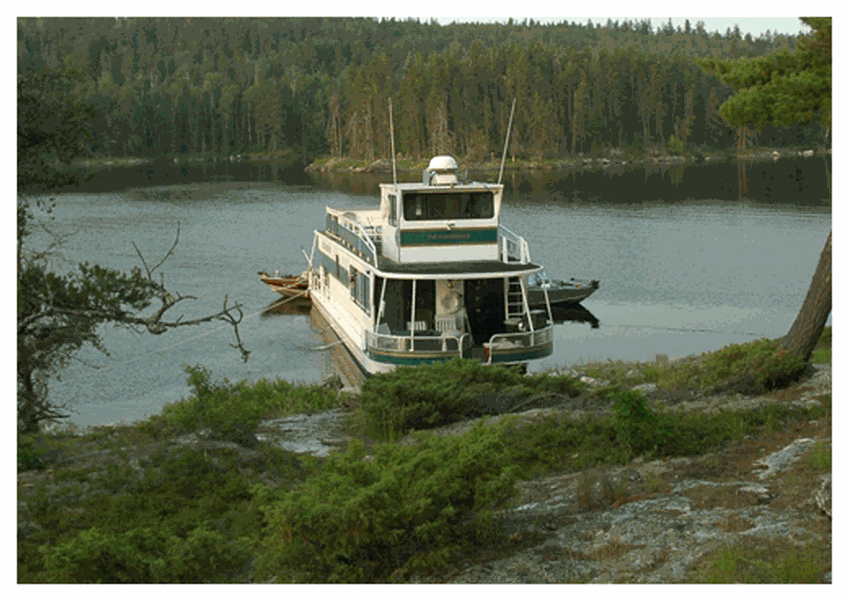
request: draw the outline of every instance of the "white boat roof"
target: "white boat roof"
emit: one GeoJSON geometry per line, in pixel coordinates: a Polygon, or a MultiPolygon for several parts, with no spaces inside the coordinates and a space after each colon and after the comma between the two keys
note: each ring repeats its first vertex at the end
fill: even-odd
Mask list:
{"type": "Polygon", "coordinates": [[[444,192],[457,191],[480,190],[499,190],[503,187],[502,184],[479,182],[473,182],[438,185],[426,185],[420,182],[408,182],[404,183],[383,183],[379,184],[380,188],[392,188],[404,191],[409,191],[413,190],[422,191],[444,192]]]}
{"type": "Polygon", "coordinates": [[[378,259],[379,264],[377,270],[379,275],[395,279],[477,279],[515,277],[524,275],[542,270],[542,266],[532,263],[506,263],[494,260],[445,262],[425,263],[398,263],[381,255],[378,259]]]}

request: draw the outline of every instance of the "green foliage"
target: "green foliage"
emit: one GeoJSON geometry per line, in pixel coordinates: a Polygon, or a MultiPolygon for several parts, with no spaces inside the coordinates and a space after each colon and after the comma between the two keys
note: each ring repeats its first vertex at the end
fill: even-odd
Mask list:
{"type": "MultiPolygon", "coordinates": [[[[433,144],[447,144],[457,155],[484,158],[502,147],[507,122],[502,115],[504,99],[518,98],[513,134],[518,152],[531,156],[585,152],[597,147],[651,147],[675,126],[690,105],[709,107],[711,91],[724,98],[730,90],[698,68],[693,59],[706,56],[763,56],[796,46],[796,36],[762,36],[755,40],[709,33],[700,27],[654,35],[651,23],[629,21],[598,27],[568,23],[459,23],[446,26],[428,21],[361,18],[193,19],[18,18],[19,74],[29,77],[55,63],[80,75],[64,95],[93,104],[95,114],[89,147],[100,155],[150,157],[171,154],[244,154],[249,147],[266,154],[282,149],[296,151],[301,160],[329,154],[371,160],[387,156],[389,138],[386,97],[393,97],[396,150],[406,156],[429,155],[433,144]],[[581,101],[562,111],[566,98],[582,87],[581,101]],[[85,31],[85,44],[74,41],[77,31],[85,31]]],[[[688,143],[715,145],[727,131],[709,121],[707,111],[695,110],[688,143]]]]}
{"type": "Polygon", "coordinates": [[[256,472],[266,472],[283,485],[292,485],[304,475],[299,458],[289,453],[268,446],[248,461],[237,451],[177,445],[156,450],[141,462],[142,472],[137,472],[128,466],[129,458],[120,456],[107,459],[102,467],[88,473],[56,471],[54,482],[90,481],[92,488],[87,492],[77,491],[74,499],[65,500],[65,507],[57,511],[55,500],[44,494],[29,500],[31,517],[41,527],[18,540],[19,582],[226,582],[237,575],[242,582],[247,576],[252,549],[250,542],[262,529],[262,513],[253,505],[251,489],[256,484],[256,472]]]}
{"type": "Polygon", "coordinates": [[[448,362],[414,367],[401,367],[390,373],[369,377],[362,386],[358,406],[351,420],[354,427],[370,436],[386,439],[409,431],[437,427],[467,418],[507,411],[532,396],[561,394],[576,395],[586,386],[572,377],[544,375],[526,378],[517,368],[483,365],[477,361],[456,359],[448,362]]]}
{"type": "MultiPolygon", "coordinates": [[[[162,288],[136,268],[126,273],[82,262],[77,269],[61,275],[52,271],[49,264],[50,249],[37,253],[26,248],[25,243],[31,232],[34,215],[29,201],[19,196],[18,203],[17,334],[18,417],[25,432],[35,433],[42,422],[59,420],[68,416],[63,407],[54,406],[47,396],[47,382],[66,366],[76,352],[87,344],[105,352],[101,339],[100,325],[109,322],[120,322],[131,315],[148,307],[162,288]]],[[[36,202],[34,206],[50,209],[36,202]]]]}
{"type": "MultiPolygon", "coordinates": [[[[26,533],[18,535],[18,581],[23,582],[220,582],[252,580],[286,582],[390,582],[449,567],[462,552],[494,544],[501,531],[492,511],[514,499],[516,479],[607,464],[624,464],[641,455],[646,459],[704,454],[749,435],[783,429],[795,420],[824,418],[832,412],[830,396],[822,397],[823,405],[809,408],[770,404],[751,411],[726,411],[710,414],[665,411],[649,405],[641,394],[619,388],[606,391],[613,404],[611,414],[574,419],[563,416],[527,419],[512,414],[493,423],[484,419],[460,437],[418,433],[414,445],[380,444],[367,452],[360,441],[329,458],[307,460],[265,444],[254,450],[221,448],[214,442],[190,447],[157,441],[143,454],[128,446],[138,440],[157,440],[183,426],[226,428],[226,410],[238,411],[238,399],[253,407],[238,417],[249,423],[263,410],[287,410],[289,399],[264,403],[274,384],[255,384],[263,393],[251,398],[247,384],[214,383],[205,368],[187,368],[194,393],[180,418],[164,417],[141,428],[97,430],[81,435],[19,436],[18,455],[34,467],[51,466],[50,484],[23,496],[27,508],[22,512],[26,533]],[[90,453],[89,446],[111,449],[104,460],[90,466],[68,461],[75,449],[90,453]],[[222,397],[232,391],[233,400],[227,405],[222,397]]],[[[480,372],[458,363],[429,372],[431,377],[468,376],[468,386],[480,385],[489,376],[522,399],[528,394],[570,393],[577,389],[571,378],[525,377],[514,371],[484,368],[480,372]]],[[[721,574],[720,579],[806,580],[822,563],[814,555],[806,568],[807,555],[781,556],[788,575],[759,570],[765,564],[746,554],[755,568],[721,574]]],[[[830,469],[830,446],[819,445],[805,457],[813,468],[830,469]]],[[[612,503],[627,494],[627,487],[607,481],[602,494],[612,503]]],[[[592,480],[583,483],[585,497],[592,480]]]]}
{"type": "Polygon", "coordinates": [[[820,583],[825,573],[832,569],[831,547],[819,541],[801,545],[797,545],[791,542],[775,542],[771,539],[766,543],[754,540],[722,548],[709,554],[704,562],[697,567],[693,575],[693,583],[771,583],[776,584],[799,583],[820,583]]]}
{"type": "Polygon", "coordinates": [[[83,78],[82,74],[73,70],[43,68],[25,76],[19,73],[17,81],[17,187],[19,193],[29,190],[43,190],[76,182],[75,175],[57,167],[57,163],[66,164],[90,151],[89,143],[95,110],[91,104],[71,95],[71,91],[83,78]]]}
{"type": "Polygon", "coordinates": [[[657,414],[648,407],[642,394],[634,391],[625,391],[619,393],[611,408],[613,419],[613,424],[616,434],[616,441],[625,447],[629,455],[636,456],[656,448],[658,442],[662,442],[665,432],[661,430],[661,421],[657,414]]]}
{"type": "Polygon", "coordinates": [[[507,447],[505,461],[520,468],[521,478],[534,477],[549,471],[562,470],[566,466],[577,469],[603,464],[624,464],[642,455],[647,459],[664,457],[700,455],[751,434],[782,429],[787,421],[804,417],[815,418],[825,409],[805,409],[769,406],[750,411],[724,411],[708,415],[658,410],[649,407],[640,392],[618,390],[609,392],[613,405],[610,415],[588,417],[578,420],[548,417],[527,423],[517,419],[509,420],[492,430],[503,436],[507,447]]]}
{"type": "Polygon", "coordinates": [[[76,536],[54,546],[42,546],[40,550],[43,556],[44,569],[38,576],[39,582],[86,583],[226,583],[243,567],[250,556],[249,546],[244,539],[234,543],[220,533],[210,531],[203,526],[197,527],[184,536],[178,536],[160,526],[143,527],[120,533],[103,531],[96,527],[81,532],[76,536]]]}
{"type": "Polygon", "coordinates": [[[831,472],[832,468],[832,446],[831,442],[823,441],[819,441],[814,447],[808,455],[806,461],[809,465],[818,470],[825,472],[831,472]]]}
{"type": "Polygon", "coordinates": [[[19,433],[17,443],[17,468],[18,472],[30,470],[40,470],[46,467],[49,460],[48,456],[50,451],[49,446],[45,443],[44,439],[31,435],[19,433]]]}
{"type": "MultiPolygon", "coordinates": [[[[725,390],[753,394],[780,388],[795,380],[805,365],[800,359],[780,346],[781,340],[769,340],[763,339],[748,343],[730,345],[717,351],[702,354],[696,357],[687,357],[667,363],[638,363],[616,362],[593,363],[579,367],[580,371],[592,377],[609,382],[607,386],[593,390],[596,395],[604,397],[624,388],[647,382],[655,383],[661,391],[685,394],[697,394],[725,390]]],[[[826,327],[816,347],[818,359],[823,363],[830,362],[832,328],[826,327]]]]}
{"type": "Polygon", "coordinates": [[[720,112],[727,121],[735,126],[752,125],[761,130],[768,125],[785,126],[796,124],[819,123],[828,128],[831,124],[832,66],[831,34],[832,18],[803,18],[802,20],[813,29],[811,37],[799,41],[798,49],[793,52],[786,50],[759,57],[731,61],[712,59],[703,62],[704,67],[713,72],[723,81],[735,89],[736,93],[721,106],[720,112]]]}
{"type": "Polygon", "coordinates": [[[268,527],[255,563],[262,578],[276,576],[278,582],[369,582],[402,580],[407,573],[446,567],[453,555],[464,548],[485,545],[492,534],[492,509],[501,505],[515,493],[515,472],[502,460],[506,446],[481,423],[461,438],[420,436],[416,446],[378,445],[372,458],[366,457],[362,444],[354,442],[345,453],[331,456],[321,469],[298,488],[274,500],[264,499],[268,527]]]}
{"type": "Polygon", "coordinates": [[[189,384],[193,390],[193,395],[178,402],[165,406],[162,412],[162,419],[166,424],[181,430],[209,429],[213,436],[242,443],[248,440],[262,419],[289,414],[316,412],[338,406],[338,397],[335,392],[316,386],[295,385],[283,380],[269,381],[264,379],[252,384],[245,381],[233,384],[226,379],[216,382],[211,379],[211,374],[204,366],[185,366],[189,384]]]}
{"type": "Polygon", "coordinates": [[[698,361],[682,363],[679,369],[679,376],[695,384],[697,389],[729,389],[751,394],[783,387],[795,380],[806,364],[802,358],[782,348],[777,340],[762,339],[750,343],[729,345],[715,352],[704,354],[698,361]]]}
{"type": "Polygon", "coordinates": [[[666,142],[666,148],[668,152],[674,155],[682,155],[685,149],[685,145],[684,142],[678,139],[672,134],[666,142]]]}
{"type": "Polygon", "coordinates": [[[832,362],[832,327],[825,327],[809,360],[810,364],[823,364],[832,362]]]}

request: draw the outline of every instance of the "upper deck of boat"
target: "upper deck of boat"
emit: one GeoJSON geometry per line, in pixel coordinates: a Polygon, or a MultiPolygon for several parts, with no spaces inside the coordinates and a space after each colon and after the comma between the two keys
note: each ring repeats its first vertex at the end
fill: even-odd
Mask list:
{"type": "Polygon", "coordinates": [[[379,188],[394,189],[402,191],[429,191],[439,193],[448,193],[453,192],[458,193],[464,191],[478,191],[483,190],[492,191],[499,190],[504,186],[501,184],[471,181],[446,184],[433,185],[420,182],[380,183],[379,188]]]}
{"type": "Polygon", "coordinates": [[[475,261],[460,261],[421,263],[398,263],[384,256],[378,256],[378,269],[381,273],[394,278],[436,279],[449,278],[461,279],[480,278],[513,277],[522,275],[541,270],[542,266],[532,263],[503,262],[497,260],[475,261]]]}

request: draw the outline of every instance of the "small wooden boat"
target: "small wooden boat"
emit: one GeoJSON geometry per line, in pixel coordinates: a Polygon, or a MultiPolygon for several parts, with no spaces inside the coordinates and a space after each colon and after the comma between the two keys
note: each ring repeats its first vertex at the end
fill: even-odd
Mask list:
{"type": "Polygon", "coordinates": [[[261,270],[258,274],[262,282],[266,284],[272,291],[276,292],[285,297],[291,298],[296,297],[309,298],[308,276],[308,272],[305,271],[299,275],[286,274],[281,276],[278,271],[272,276],[261,270]]]}
{"type": "Polygon", "coordinates": [[[552,280],[548,278],[544,270],[529,277],[527,296],[530,307],[544,307],[546,302],[545,296],[546,289],[551,306],[576,304],[586,299],[599,288],[599,282],[595,280],[588,281],[571,278],[567,280],[552,280]]]}

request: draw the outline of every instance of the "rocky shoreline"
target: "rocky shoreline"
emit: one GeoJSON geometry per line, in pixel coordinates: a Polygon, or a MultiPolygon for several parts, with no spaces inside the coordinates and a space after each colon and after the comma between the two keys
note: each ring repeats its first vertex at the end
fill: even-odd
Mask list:
{"type": "MultiPolygon", "coordinates": [[[[831,551],[831,475],[815,472],[800,458],[817,444],[831,444],[830,422],[809,422],[758,439],[748,438],[709,455],[643,462],[640,458],[625,466],[560,474],[519,483],[520,495],[514,508],[502,512],[505,533],[515,549],[509,556],[465,564],[454,573],[424,580],[457,583],[691,583],[697,566],[710,552],[738,545],[777,549],[789,544],[822,546],[831,551]]],[[[675,405],[676,410],[710,411],[716,407],[753,409],[764,404],[786,402],[779,393],[756,397],[720,395],[675,405]]],[[[818,365],[815,375],[793,386],[797,395],[787,402],[807,406],[831,391],[831,365],[818,365]]],[[[587,407],[536,409],[520,414],[525,419],[564,411],[579,417],[587,407]]],[[[446,435],[461,433],[465,426],[455,424],[438,431],[446,435]]],[[[831,582],[831,571],[821,573],[821,582],[831,582]]]]}
{"type": "MultiPolygon", "coordinates": [[[[539,160],[527,159],[506,161],[505,170],[532,171],[557,171],[573,169],[602,169],[632,165],[652,165],[699,164],[732,160],[773,161],[788,157],[810,157],[817,154],[810,150],[779,150],[766,149],[739,155],[730,155],[726,153],[673,155],[669,154],[652,154],[634,158],[626,158],[622,152],[611,151],[608,156],[579,156],[575,158],[556,160],[539,160]]],[[[382,174],[391,173],[393,169],[391,158],[383,158],[372,160],[351,159],[342,157],[316,161],[306,167],[304,171],[327,173],[340,172],[370,174],[382,174]]],[[[501,166],[499,160],[491,159],[480,161],[463,161],[464,168],[471,172],[498,172],[501,166]]],[[[427,160],[417,161],[407,158],[400,158],[397,166],[398,172],[419,173],[427,166],[427,160]]]]}
{"type": "MultiPolygon", "coordinates": [[[[520,494],[510,508],[498,514],[504,542],[500,548],[482,548],[450,572],[416,580],[423,582],[508,583],[629,582],[664,583],[697,581],[698,565],[713,551],[728,547],[772,548],[776,552],[793,544],[831,553],[830,473],[811,468],[808,456],[820,445],[831,446],[831,419],[786,424],[776,432],[754,438],[750,436],[709,455],[645,462],[638,458],[628,465],[558,473],[518,483],[520,494]]],[[[280,486],[275,474],[255,467],[260,451],[247,445],[206,439],[201,433],[118,450],[102,449],[109,439],[95,441],[72,456],[53,457],[49,469],[18,472],[18,536],[25,536],[40,527],[32,520],[29,502],[39,493],[59,510],[72,511],[82,497],[110,492],[98,486],[99,468],[105,474],[111,468],[131,469],[141,476],[151,454],[176,445],[197,444],[209,449],[226,448],[239,452],[239,462],[254,480],[280,486]],[[76,470],[94,469],[83,481],[53,475],[64,468],[76,470]]],[[[643,390],[651,401],[675,410],[710,412],[719,408],[753,409],[773,402],[809,406],[831,392],[831,365],[817,365],[809,376],[785,390],[756,397],[726,394],[683,400],[664,398],[648,386],[643,390]]],[[[566,399],[554,406],[516,407],[508,413],[523,421],[548,416],[577,417],[608,412],[609,404],[587,395],[566,399]]],[[[321,441],[300,451],[319,455],[346,446],[348,438],[340,427],[343,410],[329,412],[310,425],[321,427],[321,441]]],[[[284,448],[291,439],[291,428],[299,417],[263,422],[255,436],[284,448]]],[[[473,419],[431,431],[441,435],[460,435],[480,419],[473,419]]],[[[821,572],[821,582],[831,582],[831,572],[821,572]]],[[[491,424],[502,418],[503,414],[486,417],[491,424]]],[[[415,443],[411,436],[398,443],[415,443]]]]}

